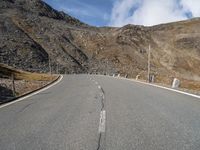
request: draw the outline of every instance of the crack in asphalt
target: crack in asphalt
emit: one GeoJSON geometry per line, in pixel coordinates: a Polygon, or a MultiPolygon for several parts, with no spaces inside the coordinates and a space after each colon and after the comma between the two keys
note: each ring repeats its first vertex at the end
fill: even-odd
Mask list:
{"type": "MultiPolygon", "coordinates": [[[[105,134],[104,134],[101,132],[99,132],[99,137],[97,150],[102,150],[104,146],[105,142],[104,144],[105,140],[105,134]]],[[[101,94],[101,111],[105,110],[105,93],[104,89],[100,86],[101,94]]]]}
{"type": "Polygon", "coordinates": [[[25,110],[26,109],[30,106],[36,102],[31,102],[33,103],[30,103],[26,105],[17,112],[18,113],[24,112],[25,110]]]}
{"type": "Polygon", "coordinates": [[[102,87],[101,88],[102,93],[101,98],[101,105],[102,103],[101,111],[104,110],[105,106],[104,102],[105,100],[105,93],[102,87]]]}
{"type": "Polygon", "coordinates": [[[101,146],[101,138],[102,134],[100,132],[99,137],[97,150],[100,150],[101,146]]]}
{"type": "MultiPolygon", "coordinates": [[[[103,88],[97,83],[99,82],[97,82],[92,78],[89,79],[94,82],[98,87],[101,92],[101,96],[100,94],[101,100],[101,112],[104,111],[105,111],[105,92],[103,88]]],[[[99,132],[98,144],[97,149],[98,150],[105,150],[105,142],[106,140],[105,139],[106,135],[105,137],[105,132],[103,133],[104,132],[99,132]]]]}
{"type": "MultiPolygon", "coordinates": [[[[97,150],[103,150],[104,145],[105,143],[104,144],[105,138],[105,133],[104,136],[102,132],[99,132],[99,137],[97,150]]],[[[103,98],[104,96],[103,97],[104,93],[105,93],[103,89],[101,88],[102,93],[103,95],[101,95],[101,104],[102,108],[101,106],[101,112],[106,109],[103,108],[105,108],[105,104],[104,103],[105,99],[103,98]]]]}

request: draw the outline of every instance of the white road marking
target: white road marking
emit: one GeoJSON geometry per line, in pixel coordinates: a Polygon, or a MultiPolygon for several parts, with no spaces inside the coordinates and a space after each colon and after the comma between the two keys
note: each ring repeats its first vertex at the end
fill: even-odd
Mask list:
{"type": "Polygon", "coordinates": [[[103,95],[101,95],[103,100],[105,99],[104,93],[101,94],[103,95]]]}
{"type": "Polygon", "coordinates": [[[13,104],[24,100],[39,93],[46,90],[59,83],[63,78],[62,74],[60,78],[60,79],[52,84],[51,84],[48,86],[44,88],[42,88],[42,89],[28,95],[13,101],[2,105],[1,104],[0,108],[4,108],[5,107],[13,104]]]}
{"type": "MultiPolygon", "coordinates": [[[[200,98],[200,96],[193,94],[181,91],[174,89],[161,86],[154,84],[147,83],[140,81],[132,80],[130,81],[132,81],[144,84],[156,87],[164,89],[178,93],[179,93],[190,96],[197,98],[200,98]]],[[[131,79],[128,79],[126,80],[130,80],[131,79]]]]}
{"type": "Polygon", "coordinates": [[[101,89],[101,87],[102,86],[98,85],[98,88],[101,89]]]}
{"type": "Polygon", "coordinates": [[[106,112],[107,111],[103,110],[100,112],[100,116],[99,129],[99,133],[101,133],[105,132],[105,128],[106,116],[106,112]]]}
{"type": "MultiPolygon", "coordinates": [[[[200,99],[200,96],[198,95],[193,94],[189,93],[174,89],[165,87],[163,86],[158,85],[144,82],[133,79],[121,78],[120,76],[118,79],[131,81],[143,84],[152,86],[164,89],[178,93],[186,95],[200,99]]],[[[113,78],[112,76],[111,78],[113,78]]]]}

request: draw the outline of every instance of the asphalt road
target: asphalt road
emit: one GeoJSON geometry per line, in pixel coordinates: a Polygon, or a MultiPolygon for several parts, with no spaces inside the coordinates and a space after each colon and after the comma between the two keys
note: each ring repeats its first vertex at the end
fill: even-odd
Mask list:
{"type": "Polygon", "coordinates": [[[24,100],[2,108],[0,108],[0,150],[95,150],[99,149],[114,150],[200,150],[200,99],[166,90],[138,83],[102,76],[74,75],[64,76],[62,81],[56,85],[38,94],[24,100]]]}

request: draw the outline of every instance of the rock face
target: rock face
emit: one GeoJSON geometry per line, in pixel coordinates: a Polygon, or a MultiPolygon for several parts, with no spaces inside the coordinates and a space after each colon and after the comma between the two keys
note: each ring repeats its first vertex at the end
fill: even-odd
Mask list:
{"type": "Polygon", "coordinates": [[[127,25],[121,28],[117,28],[105,27],[101,28],[93,27],[83,23],[76,19],[62,12],[56,11],[44,2],[39,0],[0,0],[0,62],[8,64],[15,67],[30,71],[44,72],[48,72],[50,63],[53,72],[68,73],[84,73],[88,72],[99,73],[119,73],[123,75],[127,74],[130,77],[134,77],[139,74],[141,78],[146,79],[147,73],[147,58],[149,43],[151,46],[151,73],[155,75],[157,81],[162,81],[166,83],[170,83],[173,77],[181,78],[187,80],[200,81],[200,19],[195,19],[150,27],[127,25]]]}
{"type": "Polygon", "coordinates": [[[70,37],[70,31],[68,28],[68,26],[74,27],[79,26],[87,27],[87,25],[61,12],[56,11],[45,3],[41,1],[37,0],[15,0],[7,1],[9,0],[4,0],[0,2],[0,18],[1,16],[0,25],[0,34],[3,36],[0,36],[0,61],[19,68],[30,71],[46,72],[49,71],[49,62],[51,62],[52,70],[70,73],[77,72],[87,72],[87,67],[88,59],[86,55],[75,45],[71,42],[70,37]],[[65,29],[61,28],[66,25],[65,29]]]}

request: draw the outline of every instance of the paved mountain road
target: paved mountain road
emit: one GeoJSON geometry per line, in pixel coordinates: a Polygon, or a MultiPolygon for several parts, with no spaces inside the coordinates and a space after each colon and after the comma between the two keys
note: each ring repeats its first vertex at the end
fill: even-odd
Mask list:
{"type": "Polygon", "coordinates": [[[196,150],[200,149],[200,99],[185,95],[162,89],[138,83],[102,76],[74,75],[68,75],[63,78],[61,82],[45,91],[24,100],[2,108],[0,108],[0,150],[79,150],[94,150],[98,149],[115,150],[196,150]]]}

